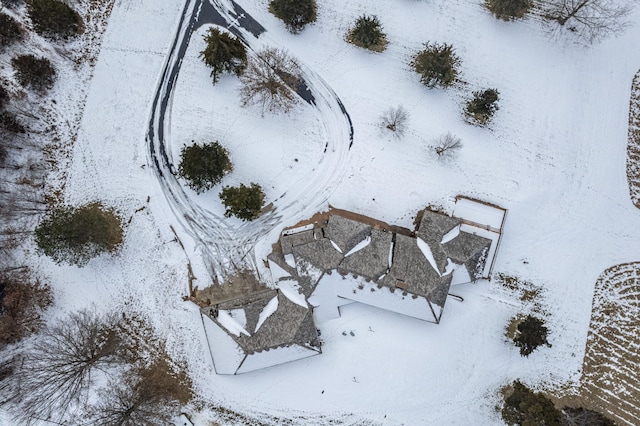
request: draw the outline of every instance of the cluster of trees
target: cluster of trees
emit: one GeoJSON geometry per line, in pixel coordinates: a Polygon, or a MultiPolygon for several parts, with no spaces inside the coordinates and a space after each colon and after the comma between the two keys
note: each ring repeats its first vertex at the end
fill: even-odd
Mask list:
{"type": "Polygon", "coordinates": [[[520,19],[529,14],[534,14],[543,18],[560,30],[567,30],[579,38],[591,43],[608,36],[617,34],[629,25],[628,17],[632,9],[633,0],[546,0],[542,1],[522,0],[485,0],[486,7],[496,18],[508,21],[520,19]]]}
{"type": "MultiPolygon", "coordinates": [[[[178,172],[179,176],[185,179],[188,185],[198,193],[204,192],[211,189],[220,182],[225,175],[232,171],[233,167],[227,150],[216,140],[215,142],[201,145],[195,144],[183,147],[178,172]]],[[[243,184],[237,187],[225,186],[219,195],[226,209],[225,216],[229,217],[233,215],[245,221],[253,220],[257,218],[264,204],[265,195],[261,187],[252,182],[248,187],[243,184]]]]}
{"type": "Polygon", "coordinates": [[[26,423],[45,419],[51,422],[73,424],[79,421],[105,425],[141,425],[170,424],[179,407],[191,399],[191,383],[183,368],[173,362],[164,350],[164,343],[143,321],[122,315],[98,313],[94,310],[83,310],[46,327],[35,342],[7,362],[8,368],[0,381],[2,392],[0,403],[20,421],[26,423]]]}
{"type": "Polygon", "coordinates": [[[582,408],[565,407],[560,410],[554,404],[543,392],[535,392],[517,380],[513,384],[504,390],[505,398],[501,412],[502,418],[507,425],[512,426],[534,425],[557,426],[615,426],[614,422],[600,413],[595,411],[582,408]]]}
{"type": "Polygon", "coordinates": [[[27,13],[32,22],[33,26],[35,32],[45,37],[52,39],[66,39],[78,35],[82,30],[83,22],[79,14],[67,4],[59,0],[27,0],[27,13]]]}

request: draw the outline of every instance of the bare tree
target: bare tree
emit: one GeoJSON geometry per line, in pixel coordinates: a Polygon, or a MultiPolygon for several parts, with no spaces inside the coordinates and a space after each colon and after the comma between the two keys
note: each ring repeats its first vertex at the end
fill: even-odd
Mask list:
{"type": "Polygon", "coordinates": [[[434,142],[433,149],[436,154],[438,159],[442,161],[448,161],[454,159],[463,145],[460,138],[457,137],[450,133],[448,133],[437,138],[434,142]]]}
{"type": "Polygon", "coordinates": [[[565,29],[573,33],[578,37],[586,40],[591,43],[611,35],[616,35],[629,26],[628,16],[632,9],[632,3],[628,0],[550,0],[542,3],[542,15],[547,19],[557,24],[560,30],[565,29]]]}
{"type": "Polygon", "coordinates": [[[108,387],[100,391],[100,401],[93,409],[93,421],[97,424],[108,426],[152,426],[171,423],[171,418],[177,415],[179,406],[186,403],[191,397],[190,384],[183,373],[176,373],[165,359],[161,357],[155,359],[151,365],[145,368],[128,370],[119,380],[111,382],[108,387]]]}
{"type": "Polygon", "coordinates": [[[263,115],[265,111],[273,112],[281,111],[287,112],[297,103],[296,91],[301,81],[301,72],[297,63],[283,49],[267,48],[261,52],[255,57],[251,58],[245,71],[240,77],[243,86],[240,90],[240,95],[243,105],[257,105],[261,108],[263,115]]]}
{"type": "Polygon", "coordinates": [[[401,104],[397,107],[392,107],[386,110],[380,117],[381,127],[390,131],[397,137],[400,138],[403,136],[407,126],[407,122],[409,118],[409,113],[401,104]]]}
{"type": "Polygon", "coordinates": [[[117,317],[113,315],[101,315],[92,310],[83,310],[70,316],[46,329],[32,347],[24,356],[23,366],[17,374],[19,382],[19,391],[20,397],[13,409],[19,419],[27,423],[31,422],[35,419],[62,419],[73,405],[85,402],[92,372],[120,362],[119,350],[122,342],[117,331],[117,317]]]}

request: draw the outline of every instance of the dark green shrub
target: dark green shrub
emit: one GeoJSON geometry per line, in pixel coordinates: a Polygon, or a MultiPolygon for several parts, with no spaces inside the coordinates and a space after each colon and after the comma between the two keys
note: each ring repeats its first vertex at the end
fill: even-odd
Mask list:
{"type": "Polygon", "coordinates": [[[8,111],[3,111],[0,115],[0,128],[8,131],[14,133],[25,133],[26,131],[24,126],[17,117],[16,114],[8,111]]]}
{"type": "Polygon", "coordinates": [[[77,12],[65,3],[58,0],[27,0],[27,13],[33,24],[35,32],[46,37],[56,39],[66,39],[81,33],[83,23],[81,18],[77,12]]]}
{"type": "Polygon", "coordinates": [[[507,425],[514,426],[536,425],[537,426],[561,426],[561,412],[555,408],[554,403],[541,393],[533,391],[518,381],[514,381],[511,392],[505,399],[501,414],[504,421],[507,425]]]}
{"type": "Polygon", "coordinates": [[[375,16],[367,16],[363,15],[357,19],[353,27],[347,35],[347,41],[357,46],[365,48],[373,51],[380,52],[386,48],[387,42],[385,33],[382,31],[382,27],[379,19],[375,16]]]}
{"type": "Polygon", "coordinates": [[[551,346],[547,340],[548,330],[541,319],[528,315],[518,324],[516,336],[513,339],[516,346],[520,348],[520,352],[521,356],[528,356],[539,346],[544,344],[548,346],[551,346]]]}
{"type": "Polygon", "coordinates": [[[295,34],[300,32],[308,24],[316,21],[317,15],[317,6],[315,0],[272,0],[269,5],[269,11],[274,15],[282,20],[289,31],[295,34]]]}
{"type": "Polygon", "coordinates": [[[198,193],[208,190],[220,182],[224,175],[232,171],[232,164],[229,158],[227,150],[217,142],[207,143],[200,146],[194,143],[193,145],[183,147],[181,153],[181,159],[178,171],[179,176],[187,180],[187,184],[198,193]]]}
{"type": "Polygon", "coordinates": [[[485,4],[488,10],[497,18],[502,20],[509,21],[523,18],[533,6],[533,2],[530,0],[485,0],[485,4]]]}
{"type": "Polygon", "coordinates": [[[65,263],[83,266],[91,259],[105,252],[113,253],[122,243],[123,233],[121,220],[112,209],[106,209],[99,203],[92,203],[79,207],[63,207],[55,209],[48,214],[35,229],[35,237],[38,248],[44,254],[50,257],[57,263],[65,263]]]}
{"type": "Polygon", "coordinates": [[[431,43],[426,43],[424,49],[416,54],[412,60],[411,64],[415,71],[420,75],[420,79],[423,84],[430,88],[439,87],[445,88],[451,86],[455,81],[459,73],[458,68],[461,62],[454,49],[451,45],[447,44],[431,43]]]}
{"type": "Polygon", "coordinates": [[[46,58],[38,58],[33,55],[22,55],[12,59],[11,62],[16,74],[16,78],[21,85],[25,87],[30,87],[37,91],[45,91],[53,86],[56,76],[56,72],[50,61],[46,58]]]}
{"type": "Polygon", "coordinates": [[[252,182],[249,187],[242,184],[238,187],[225,187],[219,195],[226,209],[225,214],[226,217],[235,216],[242,220],[247,221],[257,218],[264,204],[265,195],[260,185],[252,182]]]}
{"type": "Polygon", "coordinates": [[[473,98],[466,103],[465,114],[467,118],[471,121],[481,125],[487,124],[499,107],[497,103],[499,99],[499,92],[495,89],[488,89],[486,90],[473,92],[473,98]]]}
{"type": "Polygon", "coordinates": [[[10,100],[10,95],[3,84],[0,84],[0,109],[5,108],[8,103],[10,100]]]}
{"type": "Polygon", "coordinates": [[[8,46],[18,40],[22,38],[22,31],[19,23],[14,19],[10,16],[4,13],[0,13],[0,46],[8,46]]]}
{"type": "Polygon", "coordinates": [[[205,37],[206,47],[200,54],[206,65],[212,68],[211,75],[214,84],[217,82],[221,74],[226,73],[239,75],[243,72],[247,65],[247,52],[245,47],[240,40],[231,36],[227,32],[222,32],[215,28],[211,28],[205,37]]]}

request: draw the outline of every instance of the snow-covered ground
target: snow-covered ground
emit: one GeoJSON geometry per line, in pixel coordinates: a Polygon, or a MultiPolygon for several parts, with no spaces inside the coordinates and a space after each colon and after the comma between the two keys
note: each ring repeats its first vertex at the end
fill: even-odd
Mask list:
{"type": "MultiPolygon", "coordinates": [[[[79,203],[97,199],[118,207],[128,221],[124,247],[117,256],[96,258],[83,269],[56,266],[43,257],[39,267],[55,288],[59,310],[73,310],[89,305],[141,312],[167,337],[172,356],[187,361],[200,399],[276,424],[274,417],[292,418],[303,424],[322,424],[331,419],[347,423],[384,424],[501,424],[495,409],[498,387],[516,378],[554,386],[578,380],[585,347],[594,284],[600,272],[615,264],[637,260],[640,212],[630,203],[625,173],[626,129],[630,82],[640,63],[639,28],[633,25],[622,36],[587,48],[548,38],[536,20],[508,23],[494,19],[483,9],[481,1],[327,0],[320,2],[318,21],[296,36],[286,32],[281,22],[267,12],[268,0],[243,0],[239,4],[268,30],[264,39],[286,48],[337,93],[354,123],[354,142],[344,174],[325,203],[411,228],[416,212],[427,204],[439,205],[451,213],[457,194],[481,199],[509,210],[494,271],[519,275],[541,286],[553,344],[523,359],[503,336],[508,319],[522,309],[517,299],[488,281],[452,289],[464,302],[448,299],[440,326],[356,304],[342,308],[342,317],[322,324],[323,355],[234,377],[215,376],[197,307],[181,300],[187,289],[187,257],[193,263],[198,285],[207,286],[211,279],[194,241],[177,220],[147,162],[146,132],[153,98],[184,5],[177,2],[119,0],[114,7],[92,79],[65,191],[66,202],[79,203]],[[446,91],[425,89],[408,65],[411,55],[429,40],[454,44],[462,60],[463,85],[446,91]],[[362,13],[379,15],[390,42],[386,51],[377,55],[345,43],[343,34],[362,13]],[[488,130],[463,122],[461,106],[472,90],[498,88],[501,106],[488,130]],[[384,109],[403,104],[411,114],[407,135],[398,141],[378,129],[378,118],[384,109]],[[449,164],[438,163],[428,148],[433,139],[450,131],[465,143],[457,159],[449,164]],[[169,227],[173,225],[187,249],[182,251],[169,227]]],[[[236,169],[222,184],[256,181],[266,188],[268,199],[278,209],[278,197],[312,170],[332,134],[312,107],[303,103],[289,116],[261,116],[257,108],[240,108],[234,77],[223,77],[217,87],[210,84],[209,71],[198,60],[203,29],[195,34],[184,60],[172,106],[171,141],[175,153],[190,140],[216,139],[228,145],[236,169]]],[[[220,215],[219,187],[196,198],[199,205],[220,215]]],[[[260,243],[257,258],[262,259],[273,240],[260,243]]],[[[294,214],[282,217],[281,227],[293,225],[294,214]]],[[[238,228],[240,223],[230,218],[228,226],[238,228]]],[[[195,419],[205,425],[205,413],[195,419]]]]}

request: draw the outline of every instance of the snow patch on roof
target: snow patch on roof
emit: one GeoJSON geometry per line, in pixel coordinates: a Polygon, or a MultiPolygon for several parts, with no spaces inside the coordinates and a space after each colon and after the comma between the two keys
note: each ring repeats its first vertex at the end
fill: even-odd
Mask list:
{"type": "Polygon", "coordinates": [[[256,326],[255,332],[257,332],[265,321],[274,313],[275,313],[278,307],[278,296],[272,298],[263,309],[259,315],[258,322],[256,326]]]}
{"type": "Polygon", "coordinates": [[[442,275],[438,268],[434,257],[432,253],[431,249],[427,243],[420,238],[416,238],[417,245],[424,255],[432,267],[440,277],[442,275]]]}
{"type": "Polygon", "coordinates": [[[458,225],[445,234],[444,234],[440,243],[440,244],[444,244],[454,239],[459,235],[460,231],[460,226],[458,225]]]}
{"type": "Polygon", "coordinates": [[[300,287],[297,281],[293,280],[286,280],[278,282],[278,287],[282,294],[288,299],[292,302],[296,304],[305,308],[309,308],[307,303],[304,295],[299,291],[300,287]]]}
{"type": "MultiPolygon", "coordinates": [[[[240,336],[240,334],[244,334],[247,336],[251,335],[246,331],[241,323],[233,317],[232,311],[222,310],[219,310],[217,318],[218,322],[228,331],[232,334],[236,336],[240,336]]],[[[244,319],[246,325],[246,316],[244,319]]],[[[234,311],[238,310],[233,310],[234,311]]]]}
{"type": "Polygon", "coordinates": [[[368,246],[371,242],[372,238],[371,235],[369,235],[355,246],[347,253],[346,252],[345,257],[347,257],[363,249],[368,246]]]}

